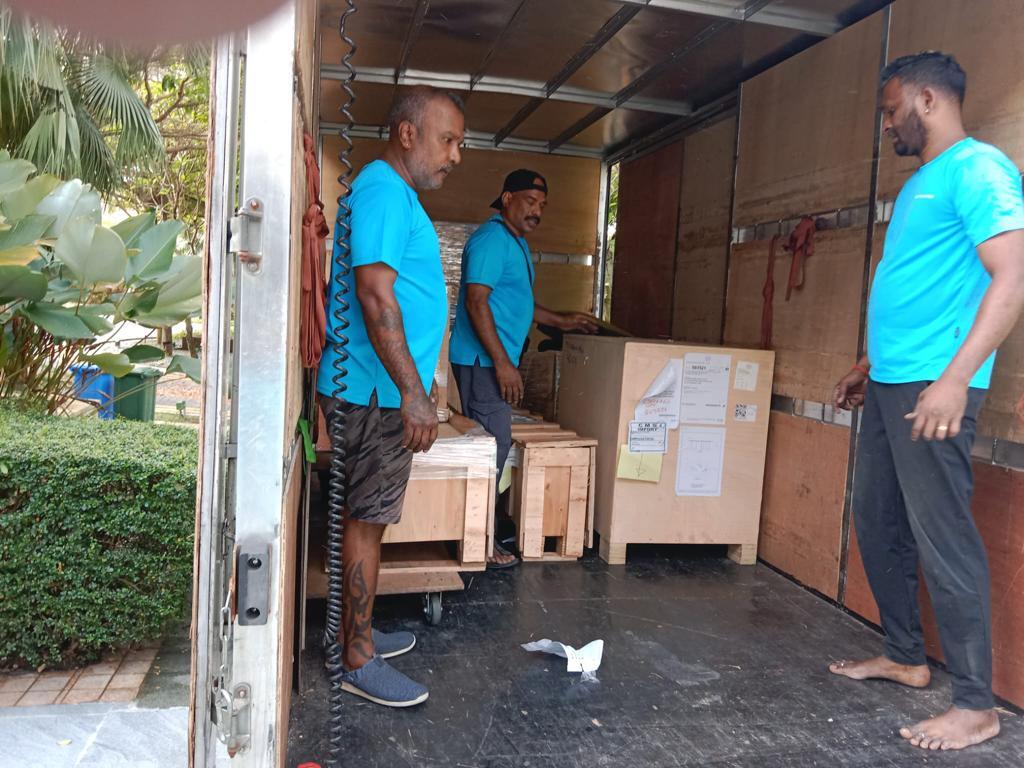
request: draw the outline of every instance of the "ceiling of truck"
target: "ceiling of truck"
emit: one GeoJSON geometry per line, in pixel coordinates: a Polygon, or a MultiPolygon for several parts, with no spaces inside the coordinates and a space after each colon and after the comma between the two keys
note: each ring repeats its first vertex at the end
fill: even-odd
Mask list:
{"type": "MultiPolygon", "coordinates": [[[[354,0],[357,12],[348,16],[347,32],[357,46],[352,62],[356,70],[353,135],[383,138],[390,104],[398,85],[429,84],[457,92],[466,100],[467,145],[609,159],[640,142],[696,124],[734,105],[738,84],[878,10],[887,0],[427,0],[354,0]]],[[[321,0],[321,130],[336,131],[344,96],[339,81],[346,75],[340,61],[348,48],[339,38],[338,21],[347,0],[321,0]]]]}

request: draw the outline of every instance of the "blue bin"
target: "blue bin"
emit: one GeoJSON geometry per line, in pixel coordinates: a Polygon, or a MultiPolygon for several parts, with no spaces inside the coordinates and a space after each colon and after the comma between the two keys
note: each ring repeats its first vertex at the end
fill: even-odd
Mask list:
{"type": "Polygon", "coordinates": [[[106,373],[102,373],[100,367],[90,364],[76,364],[71,366],[74,384],[74,394],[78,398],[99,404],[98,414],[102,420],[112,420],[115,416],[113,399],[114,387],[114,379],[112,375],[106,373]]]}

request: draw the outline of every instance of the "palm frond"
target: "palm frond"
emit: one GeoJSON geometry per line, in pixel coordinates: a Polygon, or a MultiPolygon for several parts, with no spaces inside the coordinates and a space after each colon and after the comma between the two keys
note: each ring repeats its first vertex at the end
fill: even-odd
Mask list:
{"type": "Polygon", "coordinates": [[[81,68],[75,73],[73,90],[77,100],[81,101],[100,124],[109,123],[119,131],[115,155],[118,164],[159,165],[164,157],[164,147],[160,131],[145,104],[132,87],[129,76],[123,62],[112,56],[97,54],[83,59],[81,68]]]}
{"type": "Polygon", "coordinates": [[[110,194],[122,180],[114,157],[98,126],[83,105],[77,105],[76,115],[81,143],[80,151],[82,176],[88,179],[98,191],[110,194]]]}

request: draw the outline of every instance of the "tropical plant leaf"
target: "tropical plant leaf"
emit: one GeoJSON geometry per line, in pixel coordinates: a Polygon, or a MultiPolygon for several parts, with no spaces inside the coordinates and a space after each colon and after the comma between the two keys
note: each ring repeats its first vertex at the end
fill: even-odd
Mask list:
{"type": "Polygon", "coordinates": [[[158,361],[166,357],[162,348],[151,345],[139,344],[135,346],[122,351],[133,364],[158,361]]]}
{"type": "Polygon", "coordinates": [[[18,312],[55,337],[67,339],[89,339],[94,338],[94,334],[90,329],[74,311],[54,304],[39,302],[26,304],[20,307],[18,312]]]}
{"type": "Polygon", "coordinates": [[[17,191],[25,186],[28,179],[36,170],[35,166],[26,160],[9,158],[0,162],[0,197],[17,191]]]}
{"type": "Polygon", "coordinates": [[[24,266],[29,264],[40,256],[38,248],[33,245],[27,245],[25,246],[19,246],[8,250],[0,251],[0,265],[17,265],[24,266]]]}
{"type": "Polygon", "coordinates": [[[172,325],[197,312],[201,305],[202,275],[202,259],[198,257],[185,257],[176,261],[177,271],[160,287],[157,299],[151,310],[145,312],[139,311],[136,316],[137,322],[149,326],[156,327],[172,325]]]}
{"type": "Polygon", "coordinates": [[[181,221],[172,220],[163,222],[143,233],[138,240],[139,253],[130,259],[125,276],[128,280],[138,277],[147,278],[156,277],[164,273],[171,267],[178,237],[185,227],[181,221]]]}
{"type": "Polygon", "coordinates": [[[141,313],[145,314],[152,311],[156,305],[160,289],[156,287],[136,291],[131,294],[121,303],[120,308],[121,314],[128,319],[133,319],[141,313]]]}
{"type": "Polygon", "coordinates": [[[101,336],[110,333],[114,328],[113,324],[109,318],[115,314],[115,309],[114,305],[107,303],[99,304],[86,305],[78,307],[78,315],[82,320],[96,335],[101,336]]]}
{"type": "Polygon", "coordinates": [[[126,354],[120,353],[99,353],[93,355],[83,356],[80,358],[84,361],[97,366],[105,373],[109,373],[116,378],[120,378],[134,370],[134,366],[126,354]]]}
{"type": "Polygon", "coordinates": [[[102,202],[100,196],[90,187],[79,180],[73,179],[58,186],[36,207],[36,214],[54,215],[56,219],[47,232],[47,236],[59,237],[68,221],[73,218],[84,218],[98,226],[102,219],[102,202]]]}
{"type": "Polygon", "coordinates": [[[24,299],[32,301],[42,300],[46,294],[48,288],[46,279],[43,275],[24,266],[0,266],[0,303],[16,299],[24,299]]]}
{"type": "Polygon", "coordinates": [[[72,219],[65,227],[54,251],[55,257],[67,266],[83,286],[90,287],[97,283],[117,283],[122,279],[127,262],[127,257],[124,245],[119,236],[110,229],[92,224],[86,217],[72,219]]]}
{"type": "Polygon", "coordinates": [[[151,210],[146,213],[129,218],[119,223],[112,228],[121,238],[127,248],[130,249],[136,248],[136,244],[141,236],[155,225],[155,211],[151,210]]]}
{"type": "Polygon", "coordinates": [[[201,361],[190,356],[178,354],[173,356],[167,369],[167,373],[171,373],[178,372],[183,373],[190,379],[197,383],[201,383],[201,361]]]}
{"type": "Polygon", "coordinates": [[[60,182],[58,178],[49,174],[41,174],[30,180],[21,188],[10,193],[2,196],[2,207],[4,214],[9,220],[16,221],[30,215],[44,198],[51,193],[60,182]]]}
{"type": "Polygon", "coordinates": [[[99,190],[105,193],[113,192],[122,181],[122,172],[96,121],[83,104],[77,104],[75,110],[80,140],[80,165],[82,178],[86,179],[99,190]]]}
{"type": "Polygon", "coordinates": [[[43,237],[53,223],[56,217],[34,214],[21,219],[10,229],[0,233],[0,251],[4,251],[22,246],[33,245],[43,237]]]}

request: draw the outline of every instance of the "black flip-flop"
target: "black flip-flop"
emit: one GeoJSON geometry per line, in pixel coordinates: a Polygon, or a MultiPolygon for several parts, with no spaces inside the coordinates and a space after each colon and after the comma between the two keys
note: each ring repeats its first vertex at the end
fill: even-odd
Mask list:
{"type": "Polygon", "coordinates": [[[514,559],[506,563],[489,562],[485,567],[489,570],[501,570],[511,568],[520,564],[521,560],[511,552],[507,550],[496,541],[493,546],[495,555],[506,555],[513,556],[514,559]]]}

